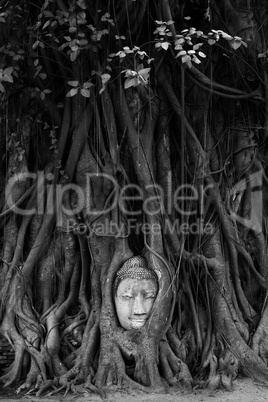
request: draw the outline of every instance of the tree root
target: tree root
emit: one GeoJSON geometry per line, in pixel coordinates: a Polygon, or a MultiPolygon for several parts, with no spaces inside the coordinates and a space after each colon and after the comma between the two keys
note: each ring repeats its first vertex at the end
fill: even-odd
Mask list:
{"type": "Polygon", "coordinates": [[[260,356],[265,363],[268,364],[268,348],[267,335],[268,329],[267,331],[268,323],[268,305],[267,303],[263,311],[261,319],[252,339],[251,347],[256,354],[260,356]]]}
{"type": "Polygon", "coordinates": [[[218,389],[220,386],[221,381],[221,377],[217,370],[218,366],[218,360],[216,356],[213,354],[211,352],[209,356],[204,363],[204,368],[210,366],[210,370],[208,378],[203,384],[202,388],[206,388],[213,391],[214,390],[218,389]]]}
{"type": "Polygon", "coordinates": [[[233,381],[237,376],[238,374],[239,362],[238,360],[229,349],[227,349],[224,357],[219,358],[219,364],[218,371],[221,375],[221,383],[224,388],[228,391],[232,391],[233,389],[233,381]]]}
{"type": "MultiPolygon", "coordinates": [[[[78,394],[74,385],[74,381],[67,381],[67,377],[61,376],[60,378],[55,376],[53,379],[48,379],[50,380],[43,381],[43,380],[40,374],[37,378],[36,384],[25,394],[27,395],[31,395],[36,394],[34,395],[38,397],[42,395],[45,391],[50,389],[50,388],[54,389],[48,393],[47,396],[52,396],[56,394],[65,390],[65,392],[64,396],[66,396],[71,390],[73,394],[78,394]]],[[[22,390],[25,389],[23,384],[18,390],[17,393],[22,390]]]]}
{"type": "Polygon", "coordinates": [[[24,383],[16,390],[16,394],[18,394],[22,392],[22,391],[26,391],[30,390],[33,385],[37,383],[38,377],[40,374],[37,364],[36,364],[34,359],[31,359],[31,365],[30,370],[24,383]]]}
{"type": "Polygon", "coordinates": [[[167,341],[161,341],[160,348],[160,363],[164,378],[168,383],[170,385],[174,385],[181,384],[184,388],[188,389],[192,389],[193,379],[191,375],[187,365],[180,359],[175,355],[167,341]]]}
{"type": "Polygon", "coordinates": [[[93,376],[94,378],[94,373],[92,368],[91,367],[90,373],[87,378],[85,385],[85,389],[87,389],[95,393],[100,395],[102,399],[106,399],[107,394],[105,390],[105,389],[100,388],[93,384],[92,382],[93,376]]]}
{"type": "Polygon", "coordinates": [[[148,388],[138,382],[131,379],[126,373],[126,368],[125,363],[123,359],[118,345],[114,342],[107,339],[101,341],[103,342],[102,346],[100,350],[100,354],[98,368],[97,372],[94,379],[95,385],[97,388],[106,390],[107,388],[112,386],[116,386],[120,388],[129,388],[139,390],[145,392],[149,392],[148,388]],[[111,355],[113,357],[111,360],[111,355]]]}

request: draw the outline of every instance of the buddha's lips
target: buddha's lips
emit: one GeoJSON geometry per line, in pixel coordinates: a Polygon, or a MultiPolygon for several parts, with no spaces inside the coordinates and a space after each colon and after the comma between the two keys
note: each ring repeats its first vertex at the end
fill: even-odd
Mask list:
{"type": "Polygon", "coordinates": [[[146,321],[146,319],[141,320],[139,319],[131,319],[132,323],[139,324],[144,324],[146,321]]]}

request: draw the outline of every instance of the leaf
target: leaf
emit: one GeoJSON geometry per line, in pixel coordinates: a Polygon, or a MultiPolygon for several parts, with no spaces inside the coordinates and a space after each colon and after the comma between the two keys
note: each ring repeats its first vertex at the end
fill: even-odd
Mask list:
{"type": "Polygon", "coordinates": [[[73,52],[77,52],[79,49],[79,47],[77,43],[75,45],[71,46],[72,53],[73,52]]]}
{"type": "Polygon", "coordinates": [[[38,39],[37,42],[36,40],[32,46],[33,49],[36,49],[38,46],[40,42],[38,39]]]}
{"type": "Polygon", "coordinates": [[[83,88],[88,89],[94,85],[89,81],[88,81],[83,84],[83,88]]]}
{"type": "Polygon", "coordinates": [[[222,37],[223,38],[229,41],[230,41],[234,38],[232,36],[222,31],[221,33],[222,37]]]}
{"type": "Polygon", "coordinates": [[[161,46],[164,50],[168,50],[168,48],[170,44],[169,42],[163,42],[161,45],[161,46]]]}
{"type": "Polygon", "coordinates": [[[193,50],[197,50],[204,45],[202,44],[204,43],[198,43],[193,46],[193,50]]]}
{"type": "Polygon", "coordinates": [[[79,45],[82,46],[86,46],[88,44],[88,40],[86,39],[82,39],[78,41],[79,45]]]}
{"type": "Polygon", "coordinates": [[[110,80],[111,76],[110,74],[106,73],[105,73],[101,75],[102,85],[104,85],[110,80]]]}
{"type": "MultiPolygon", "coordinates": [[[[123,50],[126,54],[130,54],[133,53],[133,50],[131,49],[127,46],[125,46],[124,48],[123,46],[123,50]]],[[[139,48],[138,48],[134,50],[139,50],[139,48]]]]}
{"type": "Polygon", "coordinates": [[[13,77],[10,75],[5,75],[2,77],[2,81],[4,81],[8,82],[13,83],[13,77]]]}
{"type": "Polygon", "coordinates": [[[230,43],[232,48],[235,50],[237,50],[241,45],[242,44],[240,39],[235,39],[230,43]]]}
{"type": "Polygon", "coordinates": [[[48,20],[48,22],[47,20],[45,24],[44,24],[42,29],[44,29],[50,25],[50,20],[48,20]]]}
{"type": "Polygon", "coordinates": [[[46,17],[53,18],[53,13],[47,10],[43,12],[45,13],[44,14],[46,17]]]}
{"type": "Polygon", "coordinates": [[[166,30],[166,25],[163,25],[159,27],[158,26],[157,31],[160,35],[161,34],[166,30]]]}
{"type": "Polygon", "coordinates": [[[80,91],[81,95],[84,97],[89,98],[90,96],[90,91],[88,89],[82,88],[80,91]]]}
{"type": "Polygon", "coordinates": [[[50,89],[45,89],[43,92],[46,94],[48,94],[52,92],[50,89]]]}
{"type": "Polygon", "coordinates": [[[75,96],[78,92],[78,88],[72,88],[66,95],[66,97],[71,97],[75,96]]]}
{"type": "Polygon", "coordinates": [[[70,54],[70,59],[71,61],[75,61],[78,56],[80,52],[79,50],[75,51],[70,54]]]}
{"type": "Polygon", "coordinates": [[[120,73],[125,73],[125,78],[127,78],[131,77],[131,78],[135,76],[137,76],[137,72],[133,70],[127,69],[129,70],[124,70],[120,73]]]}
{"type": "Polygon", "coordinates": [[[180,45],[184,43],[185,43],[185,39],[186,38],[182,37],[178,39],[176,39],[175,44],[176,45],[180,45]]]}
{"type": "Polygon", "coordinates": [[[115,55],[118,56],[121,58],[122,58],[126,57],[126,53],[124,51],[120,51],[115,55]]]}
{"type": "Polygon", "coordinates": [[[69,81],[67,82],[70,86],[74,87],[77,87],[79,85],[79,81],[69,81]]]}
{"type": "Polygon", "coordinates": [[[43,73],[41,73],[40,72],[39,77],[43,80],[47,78],[47,74],[43,73]]]}
{"type": "Polygon", "coordinates": [[[34,73],[34,78],[37,76],[42,69],[42,66],[38,65],[40,66],[37,66],[36,71],[35,75],[34,73]]]}
{"type": "Polygon", "coordinates": [[[152,68],[143,68],[139,70],[139,74],[142,75],[148,75],[151,69],[152,68]]]}
{"type": "Polygon", "coordinates": [[[216,40],[212,39],[208,39],[208,44],[211,45],[215,44],[216,42],[216,40]]]}
{"type": "Polygon", "coordinates": [[[137,86],[137,81],[136,77],[134,78],[127,78],[124,84],[124,88],[126,89],[131,87],[133,86],[137,86]]]}
{"type": "Polygon", "coordinates": [[[191,57],[188,55],[184,55],[182,58],[182,63],[185,64],[186,64],[190,67],[192,66],[191,61],[191,57]]]}
{"type": "Polygon", "coordinates": [[[77,4],[81,9],[86,10],[86,5],[84,1],[85,0],[78,0],[77,3],[77,4]]]}
{"type": "Polygon", "coordinates": [[[5,68],[3,72],[4,75],[11,75],[13,71],[13,67],[7,67],[9,68],[5,68]]]}
{"type": "Polygon", "coordinates": [[[189,16],[184,17],[185,20],[191,20],[191,17],[189,16]]]}
{"type": "Polygon", "coordinates": [[[4,86],[0,83],[0,92],[5,92],[5,90],[4,86]]]}
{"type": "Polygon", "coordinates": [[[13,58],[14,61],[22,60],[25,58],[23,56],[19,55],[15,55],[13,58]]]}
{"type": "Polygon", "coordinates": [[[143,84],[147,84],[148,83],[149,73],[151,69],[152,68],[145,68],[139,71],[139,77],[143,80],[143,84]]]}
{"type": "Polygon", "coordinates": [[[206,58],[206,54],[204,54],[204,53],[200,51],[199,53],[198,51],[198,55],[203,58],[206,58]]]}
{"type": "Polygon", "coordinates": [[[258,54],[258,58],[268,57],[267,56],[268,51],[263,52],[265,53],[260,53],[258,54]]]}
{"type": "Polygon", "coordinates": [[[201,62],[201,61],[195,54],[192,58],[192,61],[196,63],[196,64],[200,64],[201,62]]]}
{"type": "Polygon", "coordinates": [[[186,55],[188,53],[184,50],[180,51],[176,56],[177,57],[186,55]]]}

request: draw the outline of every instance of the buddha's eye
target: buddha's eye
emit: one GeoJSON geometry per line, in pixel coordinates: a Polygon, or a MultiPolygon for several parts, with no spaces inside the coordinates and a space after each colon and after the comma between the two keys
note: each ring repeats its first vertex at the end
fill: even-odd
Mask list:
{"type": "Polygon", "coordinates": [[[155,295],[153,294],[149,294],[145,296],[145,299],[154,299],[155,297],[155,295]]]}
{"type": "Polygon", "coordinates": [[[123,295],[122,298],[126,299],[130,299],[133,297],[130,295],[123,295]]]}

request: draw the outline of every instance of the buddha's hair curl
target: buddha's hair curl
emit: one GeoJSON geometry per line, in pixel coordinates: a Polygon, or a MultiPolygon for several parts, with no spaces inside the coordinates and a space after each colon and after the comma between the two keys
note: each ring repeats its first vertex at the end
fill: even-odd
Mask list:
{"type": "Polygon", "coordinates": [[[125,261],[121,268],[117,271],[113,287],[114,291],[114,293],[116,293],[119,283],[124,279],[130,278],[133,279],[152,279],[156,281],[157,281],[157,279],[156,274],[152,270],[148,268],[146,259],[140,256],[134,256],[125,261]]]}

